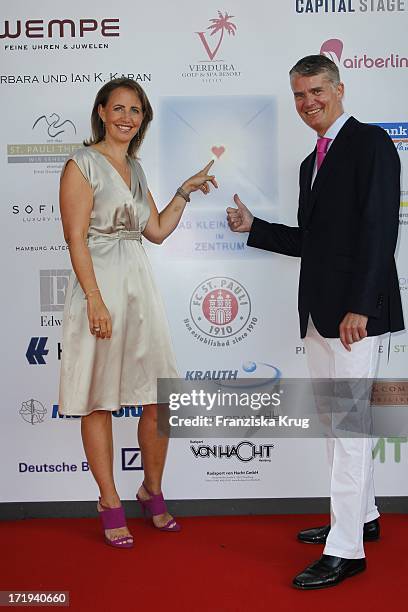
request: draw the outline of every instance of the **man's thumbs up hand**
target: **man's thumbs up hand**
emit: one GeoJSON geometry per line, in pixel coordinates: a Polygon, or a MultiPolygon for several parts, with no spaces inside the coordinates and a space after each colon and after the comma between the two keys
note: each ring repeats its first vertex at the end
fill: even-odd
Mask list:
{"type": "Polygon", "coordinates": [[[235,232],[249,232],[251,228],[254,217],[247,207],[242,202],[236,193],[233,198],[237,208],[227,207],[227,218],[230,229],[235,232]]]}

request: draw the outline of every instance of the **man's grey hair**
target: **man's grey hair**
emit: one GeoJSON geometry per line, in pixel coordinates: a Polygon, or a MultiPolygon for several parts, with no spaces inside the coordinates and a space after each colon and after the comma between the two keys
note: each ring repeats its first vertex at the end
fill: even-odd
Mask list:
{"type": "Polygon", "coordinates": [[[325,73],[329,81],[335,86],[339,85],[340,79],[339,69],[335,63],[327,57],[323,55],[309,55],[299,60],[291,69],[289,73],[291,79],[295,75],[310,77],[325,73]]]}

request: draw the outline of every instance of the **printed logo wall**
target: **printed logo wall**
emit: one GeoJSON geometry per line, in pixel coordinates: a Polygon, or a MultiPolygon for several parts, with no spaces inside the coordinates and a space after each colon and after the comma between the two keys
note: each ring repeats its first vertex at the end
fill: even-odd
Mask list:
{"type": "MultiPolygon", "coordinates": [[[[188,380],[230,381],[258,376],[270,380],[307,375],[303,345],[299,339],[296,303],[297,263],[246,246],[246,235],[231,233],[225,219],[225,209],[236,192],[258,217],[295,225],[298,164],[314,145],[314,137],[296,115],[286,73],[300,56],[321,51],[338,64],[346,86],[346,110],[360,119],[386,129],[400,155],[402,166],[400,237],[398,254],[400,283],[405,309],[407,304],[408,144],[407,85],[408,55],[403,45],[408,2],[372,0],[258,0],[250,5],[241,0],[223,6],[213,3],[194,9],[194,20],[182,0],[145,7],[148,33],[138,24],[136,8],[122,0],[114,4],[89,0],[85,14],[80,6],[62,10],[49,0],[40,0],[31,9],[21,0],[9,3],[0,20],[0,99],[3,121],[0,139],[2,250],[4,288],[1,304],[7,359],[2,363],[4,407],[0,414],[1,443],[1,501],[24,501],[94,499],[94,488],[81,444],[78,418],[58,416],[58,376],[63,347],[61,330],[64,303],[71,265],[62,230],[58,202],[58,183],[63,164],[89,134],[89,118],[94,96],[103,83],[125,74],[144,86],[154,107],[155,119],[141,151],[141,160],[159,207],[165,206],[180,183],[212,158],[220,188],[206,197],[195,193],[176,232],[159,248],[146,246],[165,301],[181,375],[188,380]],[[288,32],[297,33],[288,47],[288,32]],[[377,94],[365,96],[365,86],[377,94]]],[[[279,439],[205,439],[194,437],[171,440],[165,486],[168,498],[272,497],[325,496],[329,491],[322,441],[279,439]],[[309,482],[306,463],[312,464],[317,478],[309,482]]],[[[122,497],[131,499],[144,473],[135,428],[142,408],[128,405],[113,414],[116,453],[115,470],[122,497]]],[[[383,438],[375,443],[378,494],[407,495],[406,443],[383,438]]],[[[406,377],[407,335],[403,332],[380,344],[380,376],[387,379],[406,377]]]]}

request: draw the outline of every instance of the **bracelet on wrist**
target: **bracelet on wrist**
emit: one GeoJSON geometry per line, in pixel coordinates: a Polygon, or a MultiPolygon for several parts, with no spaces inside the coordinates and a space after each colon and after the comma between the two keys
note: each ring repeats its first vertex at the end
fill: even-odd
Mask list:
{"type": "Polygon", "coordinates": [[[188,193],[181,187],[179,187],[176,192],[176,195],[180,195],[188,204],[190,201],[190,197],[188,193]]]}
{"type": "Polygon", "coordinates": [[[99,289],[96,289],[89,291],[85,294],[85,298],[83,298],[87,300],[89,296],[96,293],[100,293],[100,290],[99,289]]]}

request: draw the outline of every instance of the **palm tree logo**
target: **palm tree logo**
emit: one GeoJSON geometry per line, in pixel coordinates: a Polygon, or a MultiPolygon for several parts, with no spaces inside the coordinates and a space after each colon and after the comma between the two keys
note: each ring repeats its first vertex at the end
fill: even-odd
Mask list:
{"type": "Polygon", "coordinates": [[[224,36],[224,32],[227,31],[228,35],[235,35],[237,28],[235,24],[230,21],[235,17],[227,14],[227,12],[223,15],[221,11],[218,11],[218,18],[210,19],[211,25],[206,28],[210,31],[210,37],[218,33],[219,33],[219,39],[213,51],[211,50],[206,39],[206,32],[196,32],[200,38],[209,57],[211,61],[214,59],[221,45],[224,36]]]}

